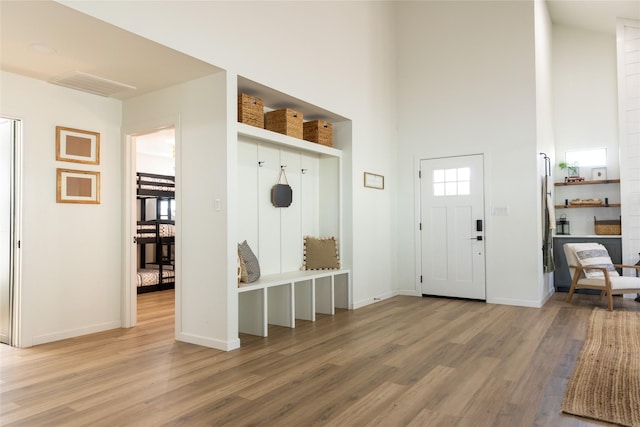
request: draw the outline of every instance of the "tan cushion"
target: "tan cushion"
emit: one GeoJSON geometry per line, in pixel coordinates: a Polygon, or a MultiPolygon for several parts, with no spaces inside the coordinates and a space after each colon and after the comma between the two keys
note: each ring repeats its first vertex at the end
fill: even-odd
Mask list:
{"type": "Polygon", "coordinates": [[[308,270],[331,269],[340,269],[340,263],[338,253],[337,242],[334,237],[322,238],[317,238],[309,236],[304,237],[304,264],[303,269],[308,270]]]}

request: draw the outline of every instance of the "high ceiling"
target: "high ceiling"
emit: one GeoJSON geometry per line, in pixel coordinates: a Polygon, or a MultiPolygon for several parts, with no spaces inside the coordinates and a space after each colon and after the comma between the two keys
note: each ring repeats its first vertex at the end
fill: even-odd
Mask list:
{"type": "MultiPolygon", "coordinates": [[[[46,81],[72,71],[78,71],[136,87],[136,90],[126,90],[111,96],[120,99],[125,99],[217,72],[218,68],[189,56],[133,34],[52,1],[18,1],[0,0],[0,69],[46,81]]],[[[553,23],[614,34],[617,17],[640,20],[640,1],[604,0],[600,1],[568,0],[547,0],[553,23]]]]}

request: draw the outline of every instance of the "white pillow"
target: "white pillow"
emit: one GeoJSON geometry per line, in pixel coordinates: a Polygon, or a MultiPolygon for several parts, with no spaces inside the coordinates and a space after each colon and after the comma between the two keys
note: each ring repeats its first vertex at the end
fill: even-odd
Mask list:
{"type": "MultiPolygon", "coordinates": [[[[596,243],[581,243],[571,245],[581,266],[586,267],[590,266],[595,267],[606,267],[610,276],[619,276],[618,272],[615,269],[607,250],[602,244],[596,243]]],[[[584,268],[584,273],[587,278],[604,278],[604,274],[603,270],[584,268]]]]}

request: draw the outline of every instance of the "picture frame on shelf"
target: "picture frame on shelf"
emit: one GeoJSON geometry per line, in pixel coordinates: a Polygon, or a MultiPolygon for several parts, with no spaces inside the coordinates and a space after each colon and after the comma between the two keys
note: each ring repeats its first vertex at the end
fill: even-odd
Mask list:
{"type": "Polygon", "coordinates": [[[382,175],[370,173],[368,172],[364,172],[364,186],[366,187],[383,190],[384,188],[384,176],[382,175]]]}
{"type": "Polygon", "coordinates": [[[56,160],[59,161],[98,165],[100,160],[100,133],[60,126],[56,126],[56,160]]]}
{"type": "Polygon", "coordinates": [[[56,193],[56,203],[100,204],[100,172],[96,171],[89,171],[65,169],[57,168],[56,193]]]}
{"type": "Polygon", "coordinates": [[[606,167],[599,167],[597,168],[592,168],[591,171],[591,180],[594,181],[603,181],[607,180],[607,171],[606,167]]]}

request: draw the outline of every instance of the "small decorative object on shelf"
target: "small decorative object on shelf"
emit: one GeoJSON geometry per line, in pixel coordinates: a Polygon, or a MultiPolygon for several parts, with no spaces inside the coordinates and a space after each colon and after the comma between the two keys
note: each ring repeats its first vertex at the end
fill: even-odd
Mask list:
{"type": "Polygon", "coordinates": [[[264,104],[262,99],[246,94],[240,93],[238,97],[237,105],[238,109],[238,122],[243,123],[264,129],[264,104]]]}
{"type": "Polygon", "coordinates": [[[565,182],[575,182],[575,180],[581,181],[585,179],[579,176],[579,167],[577,162],[572,163],[570,164],[566,162],[562,162],[557,165],[562,170],[567,169],[567,177],[565,177],[565,182]]]}
{"type": "Polygon", "coordinates": [[[559,235],[570,235],[570,224],[565,214],[564,214],[560,216],[559,220],[556,221],[556,234],[559,235]]]}
{"type": "Polygon", "coordinates": [[[574,182],[580,182],[585,181],[585,179],[584,177],[576,176],[572,176],[574,177],[568,176],[570,177],[565,177],[565,182],[571,183],[574,182]]]}
{"type": "Polygon", "coordinates": [[[603,204],[602,200],[599,198],[591,198],[589,199],[572,199],[570,203],[571,205],[590,206],[602,206],[603,204]]]}
{"type": "Polygon", "coordinates": [[[595,231],[596,235],[621,235],[621,219],[615,220],[597,220],[594,215],[594,223],[595,231]]]}
{"type": "Polygon", "coordinates": [[[607,180],[607,171],[606,167],[601,167],[597,168],[592,168],[591,172],[592,172],[591,180],[594,181],[602,181],[607,180]]]}
{"type": "Polygon", "coordinates": [[[315,121],[303,122],[303,138],[304,140],[316,143],[330,147],[332,146],[332,124],[328,122],[320,120],[313,120],[315,121]]]}
{"type": "Polygon", "coordinates": [[[267,112],[265,115],[265,129],[276,132],[296,138],[301,139],[303,138],[303,113],[298,112],[291,109],[286,108],[267,112]]]}

